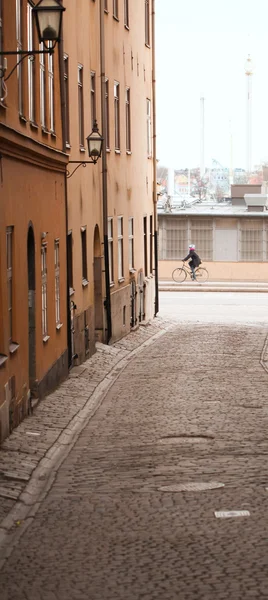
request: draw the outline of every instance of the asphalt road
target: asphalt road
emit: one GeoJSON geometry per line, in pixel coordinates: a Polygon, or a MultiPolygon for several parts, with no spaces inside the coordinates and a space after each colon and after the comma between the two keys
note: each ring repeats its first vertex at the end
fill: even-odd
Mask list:
{"type": "Polygon", "coordinates": [[[164,317],[170,317],[174,318],[180,322],[186,322],[235,324],[257,324],[266,326],[268,322],[268,294],[264,293],[210,292],[197,292],[160,292],[160,315],[164,317]]]}

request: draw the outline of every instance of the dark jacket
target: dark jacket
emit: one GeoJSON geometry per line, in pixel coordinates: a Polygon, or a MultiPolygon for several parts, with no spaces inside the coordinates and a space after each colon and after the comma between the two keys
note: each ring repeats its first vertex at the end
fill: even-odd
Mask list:
{"type": "Polygon", "coordinates": [[[190,264],[195,268],[196,268],[201,264],[201,260],[197,253],[196,254],[195,250],[190,250],[189,254],[182,260],[185,261],[186,261],[190,259],[189,264],[190,264]]]}

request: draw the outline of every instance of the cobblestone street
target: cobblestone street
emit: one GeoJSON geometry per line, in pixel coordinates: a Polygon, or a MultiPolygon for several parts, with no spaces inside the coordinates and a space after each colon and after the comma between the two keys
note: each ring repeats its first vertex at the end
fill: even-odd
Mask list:
{"type": "Polygon", "coordinates": [[[4,444],[0,459],[0,471],[11,475],[1,477],[2,557],[0,576],[0,600],[216,600],[243,600],[267,598],[268,508],[267,456],[268,452],[268,378],[265,349],[267,329],[259,324],[178,324],[156,319],[153,325],[131,334],[112,347],[100,347],[96,356],[79,369],[20,426],[4,444]],[[242,516],[224,518],[221,511],[248,511],[242,516]],[[72,429],[68,423],[75,418],[81,419],[75,436],[71,438],[72,429]],[[53,457],[65,444],[66,450],[57,464],[53,457]],[[30,488],[31,476],[42,464],[42,470],[30,488]],[[108,373],[107,386],[102,383],[104,372],[108,373]],[[93,397],[100,383],[102,387],[97,397],[93,397]],[[52,424],[50,417],[54,401],[55,407],[52,424]],[[82,416],[87,405],[87,418],[82,416]]]}

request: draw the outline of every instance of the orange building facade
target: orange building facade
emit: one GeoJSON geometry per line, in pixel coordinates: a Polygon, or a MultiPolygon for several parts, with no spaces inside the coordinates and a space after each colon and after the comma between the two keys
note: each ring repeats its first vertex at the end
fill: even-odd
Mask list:
{"type": "MultiPolygon", "coordinates": [[[[0,80],[0,440],[4,439],[29,411],[32,398],[41,397],[60,382],[68,372],[67,331],[66,229],[66,165],[68,158],[63,151],[60,78],[58,50],[52,55],[39,54],[33,59],[26,56],[16,68],[18,57],[8,55],[4,76],[0,80]]],[[[38,41],[32,11],[34,4],[25,0],[0,0],[0,50],[6,51],[38,49],[38,41]]],[[[4,59],[0,57],[0,68],[4,59]]]]}
{"type": "Polygon", "coordinates": [[[153,151],[153,93],[152,76],[153,54],[152,3],[148,0],[112,0],[80,1],[65,0],[64,31],[64,52],[66,92],[66,140],[70,161],[87,160],[86,139],[96,118],[104,140],[103,155],[96,165],[88,165],[73,172],[77,165],[69,164],[68,193],[68,244],[70,271],[69,275],[71,308],[73,364],[78,364],[95,351],[95,341],[116,341],[141,323],[153,318],[155,311],[155,277],[154,232],[156,228],[153,206],[153,172],[155,157],[153,151]]]}

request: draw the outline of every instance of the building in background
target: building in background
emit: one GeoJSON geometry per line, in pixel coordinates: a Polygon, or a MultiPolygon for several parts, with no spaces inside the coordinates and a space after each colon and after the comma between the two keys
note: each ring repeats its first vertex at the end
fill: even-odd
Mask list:
{"type": "Polygon", "coordinates": [[[170,279],[172,272],[182,258],[186,255],[189,244],[194,243],[197,251],[209,272],[210,280],[219,281],[227,280],[242,281],[267,281],[268,241],[268,202],[267,187],[262,189],[260,185],[232,185],[232,199],[221,203],[210,201],[178,206],[171,206],[171,211],[165,212],[162,198],[159,204],[158,218],[159,224],[159,278],[164,279],[170,279]]]}
{"type": "MultiPolygon", "coordinates": [[[[0,80],[0,319],[0,440],[4,439],[28,412],[30,396],[41,397],[60,382],[68,374],[67,337],[66,225],[65,192],[65,172],[68,158],[63,151],[60,79],[58,52],[56,47],[54,55],[42,54],[25,59],[15,68],[18,56],[8,56],[5,74],[0,80]],[[15,71],[8,77],[14,67],[15,71]]],[[[24,0],[1,0],[0,5],[0,48],[5,51],[28,50],[38,47],[36,27],[33,21],[33,4],[24,0]]]]}

